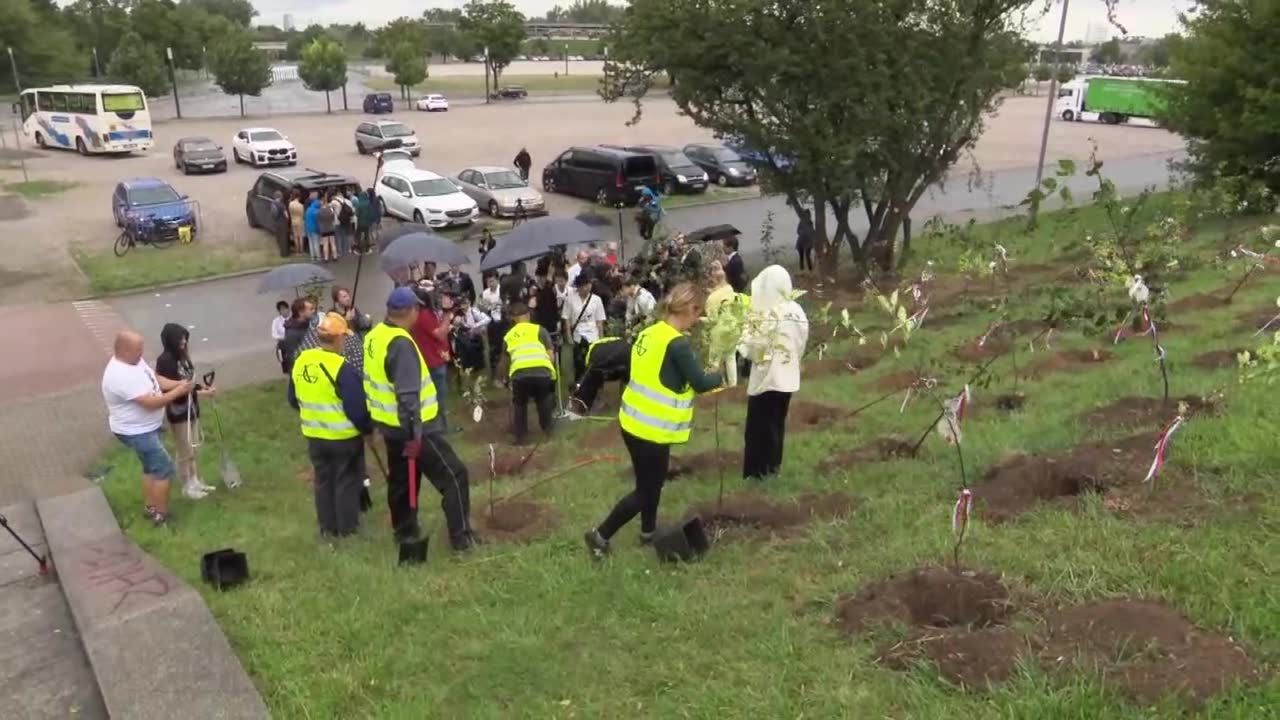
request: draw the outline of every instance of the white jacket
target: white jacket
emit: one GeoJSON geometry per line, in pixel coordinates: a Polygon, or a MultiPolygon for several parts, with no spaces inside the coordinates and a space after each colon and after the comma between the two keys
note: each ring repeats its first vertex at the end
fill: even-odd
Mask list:
{"type": "Polygon", "coordinates": [[[769,391],[794,393],[799,390],[801,362],[808,339],[809,325],[804,311],[791,297],[793,290],[790,276],[784,268],[777,264],[763,269],[752,282],[749,319],[741,341],[740,352],[752,362],[748,387],[748,395],[757,395],[769,391]]]}

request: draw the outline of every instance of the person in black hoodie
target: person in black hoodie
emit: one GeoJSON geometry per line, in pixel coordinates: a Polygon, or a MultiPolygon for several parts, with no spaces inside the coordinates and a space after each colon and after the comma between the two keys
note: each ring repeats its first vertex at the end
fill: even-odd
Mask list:
{"type": "MultiPolygon", "coordinates": [[[[213,388],[193,384],[193,391],[188,395],[174,400],[166,407],[165,414],[173,436],[178,475],[183,480],[183,492],[186,497],[195,500],[201,499],[216,488],[199,481],[195,446],[199,445],[199,397],[213,393],[213,388]]],[[[189,354],[189,332],[183,325],[168,323],[161,330],[161,344],[164,351],[156,358],[155,371],[157,375],[178,382],[195,380],[195,370],[189,354]]]]}
{"type": "Polygon", "coordinates": [[[311,327],[311,321],[316,311],[316,304],[311,298],[296,298],[291,305],[291,317],[285,323],[285,339],[278,345],[283,358],[284,368],[284,374],[290,375],[293,363],[303,341],[311,327]]]}

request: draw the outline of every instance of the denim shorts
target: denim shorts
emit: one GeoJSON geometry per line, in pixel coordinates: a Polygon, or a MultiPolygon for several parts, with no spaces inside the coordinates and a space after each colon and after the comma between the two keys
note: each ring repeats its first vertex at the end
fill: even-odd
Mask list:
{"type": "Polygon", "coordinates": [[[129,435],[115,434],[121,443],[135,452],[141,462],[144,474],[168,480],[174,476],[174,466],[170,457],[163,444],[161,437],[161,431],[157,429],[149,432],[136,435],[129,435]]]}

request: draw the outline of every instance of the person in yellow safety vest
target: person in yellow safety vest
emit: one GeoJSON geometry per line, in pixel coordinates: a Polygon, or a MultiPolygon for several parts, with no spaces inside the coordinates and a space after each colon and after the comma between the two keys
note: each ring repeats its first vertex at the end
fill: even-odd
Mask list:
{"type": "Polygon", "coordinates": [[[530,322],[530,309],[523,303],[516,302],[509,306],[507,314],[513,324],[504,337],[504,354],[499,366],[505,366],[512,392],[513,412],[512,424],[516,445],[526,443],[528,431],[528,402],[534,401],[544,438],[549,438],[553,430],[555,396],[558,377],[550,334],[543,326],[530,322]]]}
{"type": "Polygon", "coordinates": [[[641,518],[640,538],[642,543],[652,541],[662,489],[668,474],[671,445],[688,442],[693,419],[695,394],[709,391],[721,385],[720,373],[704,373],[686,333],[697,323],[703,311],[703,297],[692,283],[681,283],[668,292],[659,308],[658,321],[641,332],[632,347],[629,381],[624,390],[619,418],[623,439],[631,458],[636,488],[618,502],[603,522],[584,536],[587,547],[594,556],[601,557],[609,553],[611,536],[638,514],[641,518]]]}
{"type": "Polygon", "coordinates": [[[321,536],[338,537],[350,535],[357,532],[363,497],[367,498],[364,486],[364,436],[373,433],[361,377],[341,353],[345,338],[351,333],[344,318],[336,313],[327,313],[316,327],[320,346],[300,352],[293,363],[288,384],[288,401],[299,413],[302,435],[307,438],[308,452],[314,471],[314,502],[321,536]]]}
{"type": "Polygon", "coordinates": [[[419,542],[421,533],[416,507],[410,505],[409,458],[416,458],[416,473],[427,478],[442,496],[441,506],[445,516],[451,545],[457,551],[469,550],[477,541],[470,525],[469,475],[467,470],[442,434],[444,429],[436,421],[439,415],[437,392],[422,354],[407,330],[414,326],[423,303],[410,287],[399,287],[388,296],[386,320],[369,331],[364,340],[364,387],[371,420],[384,437],[388,463],[387,499],[396,541],[403,543],[419,542]]]}

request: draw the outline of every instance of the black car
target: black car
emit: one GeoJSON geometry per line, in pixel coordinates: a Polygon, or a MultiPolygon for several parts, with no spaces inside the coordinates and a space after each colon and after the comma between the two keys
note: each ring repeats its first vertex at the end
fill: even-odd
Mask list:
{"type": "Polygon", "coordinates": [[[651,155],[656,161],[662,194],[671,195],[680,192],[703,193],[708,186],[709,178],[706,173],[677,147],[657,145],[637,145],[620,148],[634,153],[651,155]]]}
{"type": "MultiPolygon", "coordinates": [[[[289,232],[280,232],[272,207],[272,199],[278,191],[287,205],[295,190],[302,192],[305,204],[313,191],[322,195],[329,190],[350,188],[359,192],[361,184],[349,175],[331,174],[309,169],[288,169],[262,173],[248,192],[245,207],[247,222],[251,228],[265,228],[276,233],[282,255],[288,255],[289,232]]],[[[287,210],[285,217],[287,223],[287,210]]]]}
{"type": "Polygon", "coordinates": [[[522,86],[503,86],[495,91],[491,96],[496,99],[523,99],[527,97],[528,93],[526,88],[522,86]]]}
{"type": "Polygon", "coordinates": [[[567,194],[592,199],[602,205],[613,205],[620,202],[629,205],[637,203],[641,186],[657,190],[659,183],[657,163],[652,155],[635,153],[615,147],[597,146],[572,147],[560,155],[542,170],[542,185],[545,192],[567,194]]]}
{"type": "Polygon", "coordinates": [[[227,160],[222,147],[207,137],[186,137],[178,140],[174,145],[173,152],[175,167],[185,175],[194,172],[225,172],[227,168],[227,160]]]}
{"type": "Polygon", "coordinates": [[[371,114],[390,113],[394,112],[394,103],[390,93],[369,93],[364,97],[362,105],[363,112],[371,114]]]}
{"type": "Polygon", "coordinates": [[[722,145],[716,144],[691,144],[683,148],[684,154],[705,171],[711,180],[721,186],[732,185],[749,185],[757,181],[756,170],[736,152],[722,145]]]}

